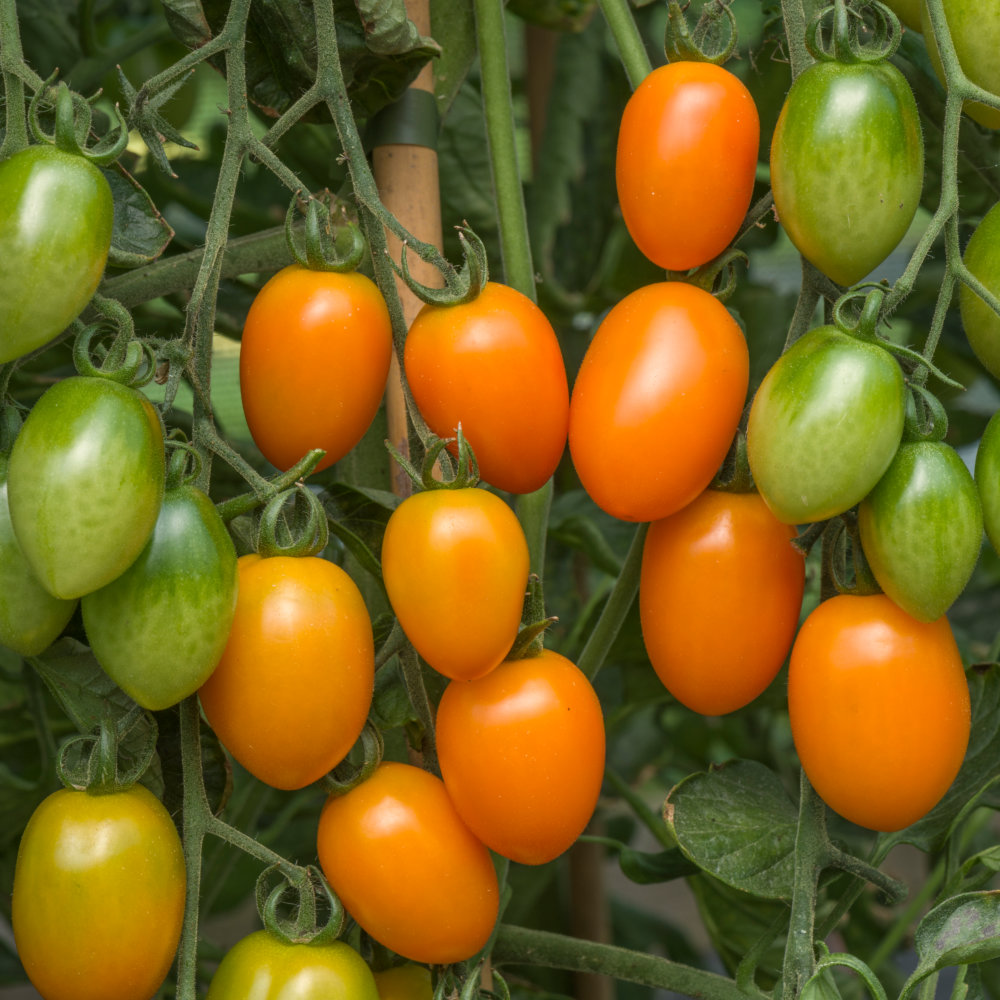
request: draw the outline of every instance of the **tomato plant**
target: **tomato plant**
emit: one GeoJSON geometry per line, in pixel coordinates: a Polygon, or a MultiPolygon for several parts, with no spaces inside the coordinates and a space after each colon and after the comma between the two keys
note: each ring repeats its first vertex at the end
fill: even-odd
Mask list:
{"type": "Polygon", "coordinates": [[[625,297],[608,312],[588,347],[571,393],[569,443],[573,463],[585,490],[601,509],[625,521],[648,521],[666,517],[691,501],[707,487],[726,455],[740,419],[748,386],[749,366],[747,345],[738,324],[719,301],[702,289],[676,281],[644,286],[625,297]]]}
{"type": "Polygon", "coordinates": [[[77,606],[77,599],[64,600],[53,596],[39,583],[23,554],[15,536],[10,518],[7,494],[7,459],[0,454],[0,643],[25,656],[37,656],[63,631],[77,606]]]}
{"type": "Polygon", "coordinates": [[[12,901],[12,921],[19,958],[36,989],[48,1000],[147,1000],[156,992],[172,964],[180,935],[184,909],[186,877],[181,841],[165,806],[141,785],[103,795],[65,788],[50,795],[35,810],[22,837],[17,858],[12,901]]]}
{"type": "Polygon", "coordinates": [[[974,476],[981,502],[985,532],[994,550],[1000,552],[1000,417],[996,412],[987,424],[977,449],[974,470],[974,476]]]}
{"type": "Polygon", "coordinates": [[[0,163],[0,254],[5,262],[0,277],[0,363],[17,358],[44,345],[58,334],[82,311],[92,297],[103,274],[111,242],[113,207],[111,189],[99,168],[79,154],[44,144],[29,147],[0,163]]]}
{"type": "Polygon", "coordinates": [[[346,943],[340,940],[319,944],[286,942],[266,930],[259,930],[243,938],[228,951],[213,976],[207,996],[211,1000],[294,1000],[380,1000],[371,971],[359,954],[346,943]]]}
{"type": "Polygon", "coordinates": [[[297,789],[316,781],[342,760],[360,735],[371,703],[374,680],[374,658],[372,626],[363,597],[350,576],[337,565],[319,557],[273,556],[265,559],[253,554],[239,557],[238,596],[231,630],[217,667],[198,692],[205,716],[225,747],[253,775],[276,788],[297,789]]]}
{"type": "Polygon", "coordinates": [[[372,776],[344,794],[327,799],[318,824],[318,854],[325,876],[351,915],[377,941],[408,959],[432,965],[467,960],[484,946],[491,933],[498,914],[498,882],[488,850],[464,825],[439,778],[410,764],[383,762],[372,776]]]}
{"type": "Polygon", "coordinates": [[[443,782],[458,813],[473,833],[495,852],[523,864],[541,864],[552,860],[569,848],[592,818],[603,780],[605,756],[604,720],[600,703],[588,679],[570,660],[549,649],[539,655],[504,662],[484,677],[469,681],[452,681],[441,696],[436,719],[437,746],[443,782]]]}
{"type": "Polygon", "coordinates": [[[390,515],[382,542],[382,569],[386,590],[394,612],[408,638],[427,663],[444,676],[468,680],[480,676],[495,668],[509,651],[519,628],[529,569],[528,547],[521,527],[511,508],[493,493],[477,488],[424,490],[405,499],[390,515]]]}
{"type": "Polygon", "coordinates": [[[388,309],[376,285],[365,275],[355,272],[318,271],[294,263],[278,272],[257,293],[244,324],[240,355],[240,388],[243,407],[254,441],[267,459],[279,469],[290,469],[309,449],[322,448],[327,452],[315,468],[322,470],[343,458],[361,439],[375,416],[384,392],[392,350],[392,337],[388,309]]]}
{"type": "MultiPolygon", "coordinates": [[[[971,82],[994,94],[1000,94],[1000,69],[997,65],[994,55],[1000,45],[1000,13],[991,5],[982,6],[969,0],[943,0],[942,7],[954,47],[962,70],[971,82]]],[[[1000,128],[1000,110],[975,101],[966,101],[964,111],[978,123],[992,129],[1000,128]]],[[[943,78],[940,56],[925,2],[920,9],[920,27],[927,41],[928,54],[939,78],[943,78]]]]}
{"type": "Polygon", "coordinates": [[[379,1000],[432,1000],[434,990],[430,972],[426,967],[411,963],[401,965],[375,972],[374,976],[378,992],[379,1000]]]}
{"type": "Polygon", "coordinates": [[[226,645],[235,610],[237,590],[237,559],[234,545],[213,504],[204,493],[189,484],[167,489],[152,535],[137,559],[119,578],[82,598],[81,607],[87,637],[98,661],[119,686],[144,707],[156,710],[168,707],[197,690],[214,670],[226,645]]]}
{"type": "Polygon", "coordinates": [[[824,602],[805,620],[791,651],[788,685],[788,708],[796,750],[809,781],[827,804],[842,816],[862,826],[881,831],[899,830],[917,821],[939,802],[953,781],[965,755],[970,729],[970,699],[961,658],[946,618],[923,624],[910,616],[885,595],[860,596],[840,595],[824,602]]]}
{"type": "Polygon", "coordinates": [[[983,519],[978,492],[971,473],[954,449],[940,441],[904,441],[884,475],[858,507],[858,526],[865,556],[881,588],[912,616],[922,621],[932,621],[944,614],[964,589],[971,576],[981,549],[983,519]]]}
{"type": "Polygon", "coordinates": [[[785,100],[773,136],[770,155],[772,191],[780,223],[797,249],[817,268],[841,285],[853,285],[880,265],[901,240],[914,217],[922,189],[924,157],[919,117],[914,97],[902,73],[889,63],[820,61],[798,75],[785,100]]]}
{"type": "Polygon", "coordinates": [[[639,250],[652,261],[667,270],[684,270],[704,264],[721,253],[734,239],[747,211],[753,193],[759,146],[759,117],[753,97],[738,77],[723,67],[706,62],[678,61],[656,68],[637,86],[622,115],[617,145],[616,180],[619,202],[626,225],[639,250]]]}
{"type": "MultiPolygon", "coordinates": [[[[1000,317],[964,282],[959,289],[960,314],[967,339],[976,356],[986,369],[996,377],[1000,377],[1000,317]]],[[[995,295],[1000,291],[1000,203],[990,209],[978,224],[965,249],[964,262],[973,275],[977,278],[995,295]]]]}
{"type": "Polygon", "coordinates": [[[877,343],[860,339],[832,326],[820,326],[809,331],[791,346],[770,369],[755,395],[749,414],[747,437],[749,464],[759,491],[778,519],[791,524],[825,520],[851,508],[871,490],[890,464],[902,438],[905,410],[905,393],[902,373],[895,359],[877,343]]]}
{"type": "Polygon", "coordinates": [[[52,595],[69,600],[100,588],[124,572],[143,549],[155,525],[164,493],[165,469],[161,423],[151,404],[140,392],[106,378],[74,375],[51,386],[33,407],[15,441],[8,466],[8,503],[16,538],[39,581],[52,595]]]}
{"type": "Polygon", "coordinates": [[[680,511],[651,525],[644,544],[639,592],[642,637],[653,667],[666,688],[685,706],[704,715],[722,715],[739,709],[761,694],[776,676],[789,651],[797,627],[804,588],[804,556],[792,546],[795,530],[777,520],[757,493],[732,493],[708,490],[680,511]]]}
{"type": "Polygon", "coordinates": [[[418,409],[432,431],[442,438],[454,436],[459,425],[476,456],[482,479],[496,488],[520,494],[538,490],[554,472],[566,446],[569,398],[565,367],[556,334],[544,313],[527,296],[508,286],[490,281],[474,300],[456,305],[425,305],[411,324],[406,340],[404,356],[405,374],[418,409]]]}

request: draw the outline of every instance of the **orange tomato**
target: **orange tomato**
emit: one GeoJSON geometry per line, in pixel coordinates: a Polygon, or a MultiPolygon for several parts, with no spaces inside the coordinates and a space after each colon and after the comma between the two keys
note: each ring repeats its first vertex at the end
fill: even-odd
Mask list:
{"type": "Polygon", "coordinates": [[[392,351],[391,325],[387,307],[376,285],[363,274],[314,271],[294,263],[280,271],[259,290],[245,321],[240,356],[240,387],[245,416],[256,445],[268,460],[279,469],[289,469],[310,449],[321,448],[327,452],[315,471],[326,468],[343,457],[360,441],[378,410],[384,392],[392,351]]]}
{"type": "Polygon", "coordinates": [[[346,571],[319,557],[263,557],[253,554],[239,559],[239,591],[233,624],[221,661],[199,692],[205,716],[227,750],[251,773],[274,788],[299,789],[319,779],[343,759],[361,733],[370,707],[374,683],[374,649],[371,623],[362,595],[346,571]]]}
{"type": "Polygon", "coordinates": [[[409,328],[404,353],[405,372],[415,403],[432,431],[441,438],[453,437],[459,424],[477,459],[482,479],[499,489],[521,494],[539,489],[554,472],[566,446],[569,398],[565,367],[556,334],[542,311],[525,295],[503,284],[488,282],[478,297],[465,304],[443,306],[425,305],[409,328]]]}
{"type": "Polygon", "coordinates": [[[793,737],[803,769],[818,794],[836,812],[858,825],[884,832],[902,829],[922,818],[945,794],[963,762],[970,731],[970,698],[961,658],[946,617],[930,623],[918,622],[882,594],[870,596],[841,595],[821,603],[805,621],[793,646],[789,665],[788,700],[793,737]]]}
{"type": "Polygon", "coordinates": [[[722,715],[739,709],[761,694],[776,676],[793,642],[804,589],[804,556],[789,543],[796,537],[795,529],[778,521],[758,494],[708,490],[680,511],[651,525],[644,544],[639,593],[642,634],[651,663],[663,684],[682,704],[703,715],[722,715]]]}
{"type": "Polygon", "coordinates": [[[588,495],[606,512],[626,521],[651,521],[666,517],[690,502],[707,487],[726,455],[741,416],[749,381],[749,351],[739,326],[719,301],[700,288],[679,282],[663,282],[641,288],[622,299],[605,317],[587,350],[571,393],[569,443],[573,464],[588,495]]]}
{"type": "Polygon", "coordinates": [[[667,270],[684,270],[704,264],[721,253],[732,242],[748,210],[754,187],[759,146],[759,117],[752,95],[737,77],[722,67],[703,62],[681,61],[662,66],[649,73],[631,96],[622,115],[617,145],[616,178],[619,201],[626,226],[639,249],[652,261],[667,270]]]}
{"type": "Polygon", "coordinates": [[[498,914],[498,882],[489,852],[461,821],[440,778],[407,763],[383,762],[372,776],[343,795],[329,798],[321,813],[318,830],[318,855],[324,874],[349,913],[365,931],[383,945],[407,959],[427,964],[444,964],[466,960],[480,950],[490,937],[498,914]]]}
{"type": "Polygon", "coordinates": [[[473,679],[495,668],[508,653],[518,632],[529,571],[529,554],[523,531],[512,509],[496,495],[479,488],[429,490],[412,495],[396,507],[387,524],[381,549],[383,577],[389,600],[403,630],[421,656],[438,672],[450,678],[473,679]]]}
{"type": "Polygon", "coordinates": [[[479,680],[450,682],[440,701],[436,721],[436,739],[442,778],[459,814],[475,835],[495,852],[523,864],[543,864],[567,850],[587,825],[596,805],[604,775],[605,735],[602,707],[587,677],[569,659],[547,649],[539,656],[505,662],[479,680]]]}

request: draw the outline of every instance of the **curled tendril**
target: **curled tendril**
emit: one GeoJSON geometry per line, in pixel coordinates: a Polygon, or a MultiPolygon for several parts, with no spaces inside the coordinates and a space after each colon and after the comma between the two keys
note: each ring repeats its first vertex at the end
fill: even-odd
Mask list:
{"type": "Polygon", "coordinates": [[[456,228],[463,256],[463,266],[457,270],[450,265],[442,268],[429,256],[418,250],[418,254],[424,261],[435,265],[445,281],[444,288],[432,288],[417,281],[410,272],[408,262],[409,243],[403,242],[399,267],[393,262],[392,266],[415,296],[425,303],[440,306],[457,305],[471,301],[478,296],[489,279],[489,270],[486,249],[482,241],[467,224],[456,228]]]}
{"type": "Polygon", "coordinates": [[[907,385],[909,390],[905,416],[905,436],[907,440],[936,442],[944,439],[948,429],[948,417],[944,406],[936,396],[919,383],[912,382],[907,385]]]}
{"type": "Polygon", "coordinates": [[[73,347],[73,359],[75,368],[80,375],[105,378],[135,388],[145,385],[152,379],[156,369],[156,357],[152,347],[140,340],[132,339],[120,328],[110,328],[107,320],[85,326],[77,335],[73,347]],[[95,352],[94,341],[100,335],[114,337],[110,348],[102,352],[103,356],[97,364],[91,358],[95,352]]]}
{"type": "Polygon", "coordinates": [[[329,207],[320,199],[309,195],[304,206],[298,191],[291,199],[286,215],[285,226],[286,240],[292,257],[302,266],[313,270],[343,273],[355,270],[360,264],[367,250],[367,243],[359,227],[352,222],[345,220],[345,227],[350,237],[350,247],[343,253],[338,253],[329,207]],[[295,222],[299,209],[304,211],[305,225],[303,230],[298,231],[295,222]]]}
{"type": "Polygon", "coordinates": [[[325,549],[328,541],[329,529],[326,513],[316,493],[300,482],[290,489],[277,494],[265,506],[261,515],[258,532],[257,551],[263,556],[315,556],[325,549]],[[286,516],[286,504],[291,501],[292,510],[291,517],[286,516]]]}
{"type": "Polygon", "coordinates": [[[255,893],[258,911],[266,930],[286,943],[321,945],[335,941],[343,928],[345,913],[342,905],[319,870],[313,864],[303,868],[297,866],[275,864],[263,870],[257,880],[255,893]],[[292,902],[292,917],[282,915],[282,907],[287,907],[289,895],[292,902]],[[280,874],[280,881],[273,888],[269,882],[275,873],[280,874]],[[324,908],[327,912],[326,919],[320,924],[318,917],[324,908]]]}
{"type": "Polygon", "coordinates": [[[109,713],[91,733],[71,737],[62,744],[56,759],[56,768],[59,779],[67,787],[84,789],[95,794],[112,793],[134,785],[142,776],[150,765],[156,748],[157,726],[154,717],[134,704],[127,712],[116,719],[109,713]],[[136,748],[126,750],[124,744],[129,736],[129,747],[136,748]]]}
{"type": "Polygon", "coordinates": [[[54,73],[33,95],[29,105],[28,119],[31,130],[37,142],[51,144],[66,152],[79,155],[99,166],[108,165],[117,159],[126,148],[128,141],[128,127],[119,107],[115,105],[116,129],[100,140],[92,148],[87,146],[92,124],[92,102],[96,100],[99,93],[89,100],[70,90],[64,82],[58,83],[54,100],[55,122],[53,135],[46,133],[42,127],[39,116],[40,106],[47,97],[55,77],[54,73]]]}
{"type": "Polygon", "coordinates": [[[384,754],[384,743],[381,731],[368,719],[357,742],[361,749],[362,759],[359,764],[345,760],[336,766],[324,779],[324,788],[330,793],[336,795],[343,794],[370,778],[382,761],[384,754]]]}
{"type": "Polygon", "coordinates": [[[201,474],[203,463],[202,456],[195,447],[188,442],[181,431],[175,428],[165,440],[165,444],[169,451],[168,455],[166,479],[166,489],[175,489],[183,485],[194,483],[201,474]]]}
{"type": "Polygon", "coordinates": [[[668,15],[664,41],[664,50],[668,61],[696,61],[722,65],[731,57],[736,48],[738,38],[736,20],[730,6],[732,0],[710,0],[703,8],[693,31],[689,28],[683,8],[677,0],[671,0],[668,6],[668,15]],[[717,41],[725,29],[725,41],[721,49],[714,45],[710,51],[709,44],[717,41]]]}
{"type": "Polygon", "coordinates": [[[874,25],[869,27],[861,16],[847,7],[846,0],[837,0],[837,2],[820,10],[812,19],[806,31],[806,46],[811,55],[819,62],[836,61],[855,64],[862,63],[873,64],[883,62],[894,54],[902,38],[902,28],[898,18],[893,11],[880,2],[873,2],[868,9],[874,17],[874,25]],[[823,45],[822,36],[825,21],[832,13],[833,18],[831,43],[829,49],[823,45]],[[858,32],[861,25],[871,30],[871,36],[863,42],[858,32]]]}
{"type": "Polygon", "coordinates": [[[671,276],[702,288],[724,303],[729,299],[738,286],[736,271],[737,262],[748,263],[749,259],[745,252],[734,248],[729,248],[717,257],[688,274],[684,275],[673,272],[668,272],[671,276]]]}
{"type": "Polygon", "coordinates": [[[459,489],[477,486],[480,478],[478,462],[472,449],[465,437],[459,424],[455,438],[436,438],[427,451],[420,471],[394,447],[391,441],[385,440],[384,444],[394,459],[409,477],[416,489],[459,489]],[[453,477],[449,479],[439,479],[434,476],[435,466],[446,447],[457,457],[457,468],[453,477]]]}

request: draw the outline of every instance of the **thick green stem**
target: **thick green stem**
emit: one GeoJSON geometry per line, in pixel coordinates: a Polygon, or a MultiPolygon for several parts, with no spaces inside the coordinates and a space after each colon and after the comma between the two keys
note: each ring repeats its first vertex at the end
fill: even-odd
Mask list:
{"type": "Polygon", "coordinates": [[[651,71],[652,65],[627,0],[599,0],[601,9],[613,35],[630,84],[634,90],[651,71]]]}
{"type": "Polygon", "coordinates": [[[781,6],[788,46],[788,53],[793,79],[815,62],[806,45],[806,30],[819,5],[815,0],[782,0],[781,6]]]}
{"type": "Polygon", "coordinates": [[[0,73],[2,77],[5,102],[5,134],[0,149],[0,161],[27,146],[28,142],[27,122],[25,114],[25,95],[22,74],[25,69],[19,31],[19,25],[15,0],[0,0],[0,73]]]}
{"type": "Polygon", "coordinates": [[[578,659],[578,666],[588,678],[592,679],[603,664],[618,634],[638,591],[642,555],[648,524],[640,524],[637,528],[619,576],[599,618],[578,659]]]}
{"type": "Polygon", "coordinates": [[[499,930],[491,953],[495,966],[512,965],[533,965],[579,972],[601,973],[623,981],[675,992],[691,997],[715,1000],[747,1000],[746,995],[731,979],[655,956],[616,946],[593,942],[549,932],[508,925],[502,925],[499,930]]]}
{"type": "Polygon", "coordinates": [[[505,283],[535,300],[534,275],[517,153],[507,54],[503,0],[475,0],[475,22],[482,77],[483,102],[494,190],[497,205],[505,283]]]}

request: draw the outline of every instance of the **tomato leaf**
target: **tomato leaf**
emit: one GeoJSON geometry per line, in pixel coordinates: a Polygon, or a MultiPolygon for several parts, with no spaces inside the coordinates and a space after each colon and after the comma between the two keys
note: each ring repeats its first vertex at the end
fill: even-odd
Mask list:
{"type": "Polygon", "coordinates": [[[369,717],[380,731],[399,728],[417,718],[409,698],[398,658],[394,658],[376,672],[373,699],[369,717]]]}
{"type": "Polygon", "coordinates": [[[976,963],[1000,957],[1000,891],[985,891],[958,895],[945,900],[928,913],[917,928],[914,941],[919,961],[900,996],[908,995],[915,985],[928,976],[946,967],[976,963]]]}
{"type": "Polygon", "coordinates": [[[906,829],[880,836],[878,850],[884,856],[892,846],[901,843],[909,843],[929,853],[939,850],[953,829],[975,804],[997,806],[1000,801],[1000,782],[997,778],[1000,767],[1000,665],[992,664],[984,667],[975,667],[968,672],[972,709],[970,740],[964,762],[953,784],[937,806],[923,818],[906,829]]]}
{"type": "Polygon", "coordinates": [[[669,792],[664,807],[665,818],[684,854],[700,868],[733,888],[769,899],[790,899],[793,882],[793,854],[797,823],[797,810],[777,776],[766,767],[754,761],[738,760],[686,778],[669,792]]]}
{"type": "Polygon", "coordinates": [[[622,843],[614,845],[622,873],[631,881],[642,885],[666,882],[693,874],[698,871],[697,866],[687,859],[678,847],[655,852],[648,852],[636,850],[622,843]]]}
{"type": "Polygon", "coordinates": [[[161,255],[173,237],[174,231],[159,212],[147,192],[127,171],[115,169],[101,170],[110,185],[115,205],[111,247],[109,258],[112,264],[119,267],[133,267],[152,262],[161,255]]]}
{"type": "Polygon", "coordinates": [[[476,57],[475,23],[472,4],[455,4],[452,0],[431,0],[431,28],[434,39],[441,45],[441,54],[435,65],[434,84],[440,114],[444,118],[476,57]]]}

